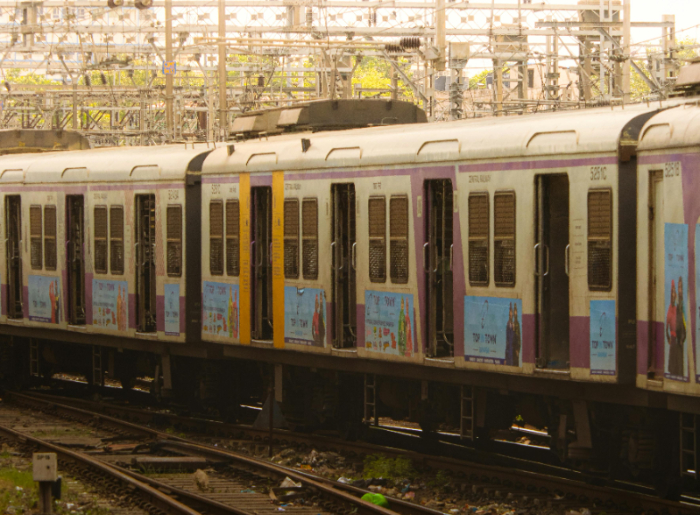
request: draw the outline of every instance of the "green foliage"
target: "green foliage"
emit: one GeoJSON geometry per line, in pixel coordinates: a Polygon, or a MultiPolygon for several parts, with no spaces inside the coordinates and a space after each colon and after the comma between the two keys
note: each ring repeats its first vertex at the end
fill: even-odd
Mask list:
{"type": "Polygon", "coordinates": [[[13,84],[42,85],[59,85],[61,83],[47,78],[46,76],[34,73],[25,73],[24,75],[20,69],[8,69],[5,74],[5,79],[8,83],[13,84]]]}
{"type": "Polygon", "coordinates": [[[394,459],[381,455],[367,455],[364,461],[363,478],[370,478],[401,479],[413,479],[417,474],[410,459],[403,457],[398,457],[394,459]]]}
{"type": "MultiPolygon", "coordinates": [[[[674,54],[674,58],[678,60],[681,66],[687,65],[689,61],[697,58],[698,54],[694,46],[698,42],[693,38],[687,37],[677,42],[677,50],[674,54]]],[[[647,95],[651,93],[651,89],[648,84],[635,69],[632,69],[630,80],[630,89],[632,100],[641,100],[647,95]]],[[[648,60],[644,62],[635,61],[646,77],[650,77],[650,72],[648,68],[648,60]]],[[[660,54],[662,49],[656,48],[649,48],[647,51],[647,57],[653,54],[660,54]]]]}
{"type": "MultiPolygon", "coordinates": [[[[375,89],[391,89],[391,80],[392,66],[387,60],[374,57],[364,57],[356,68],[353,77],[353,84],[358,85],[362,88],[375,89]]],[[[412,97],[412,90],[398,77],[397,84],[399,92],[399,96],[408,97],[412,97]]],[[[406,66],[407,63],[405,59],[399,59],[398,63],[406,75],[411,78],[412,73],[406,66]]]]}
{"type": "Polygon", "coordinates": [[[33,506],[37,499],[37,494],[31,471],[21,471],[14,468],[4,468],[0,470],[0,513],[7,513],[10,506],[14,506],[18,513],[30,513],[30,507],[33,506]],[[17,487],[21,488],[18,491],[17,487]]]}
{"type": "Polygon", "coordinates": [[[441,468],[437,473],[435,477],[428,481],[427,485],[432,488],[444,489],[450,485],[452,481],[452,477],[451,472],[447,471],[441,468]]]}
{"type": "Polygon", "coordinates": [[[485,69],[469,79],[469,89],[486,89],[486,84],[487,76],[493,72],[493,70],[485,69]]]}

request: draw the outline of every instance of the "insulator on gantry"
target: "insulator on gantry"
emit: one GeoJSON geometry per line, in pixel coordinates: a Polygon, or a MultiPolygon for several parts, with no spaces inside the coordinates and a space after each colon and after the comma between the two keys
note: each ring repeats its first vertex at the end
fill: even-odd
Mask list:
{"type": "Polygon", "coordinates": [[[306,8],[306,24],[308,28],[312,27],[313,23],[313,11],[311,7],[306,8]]]}
{"type": "Polygon", "coordinates": [[[401,37],[399,43],[403,49],[408,50],[418,49],[420,46],[420,38],[416,37],[401,37]]]}
{"type": "Polygon", "coordinates": [[[108,0],[107,4],[109,8],[113,8],[122,7],[124,4],[124,0],[108,0]]]}
{"type": "Polygon", "coordinates": [[[135,0],[134,5],[136,8],[141,10],[150,8],[153,4],[153,0],[135,0]]]}
{"type": "Polygon", "coordinates": [[[401,45],[394,43],[390,43],[385,45],[385,51],[388,53],[394,53],[394,54],[403,52],[403,49],[401,45]]]}

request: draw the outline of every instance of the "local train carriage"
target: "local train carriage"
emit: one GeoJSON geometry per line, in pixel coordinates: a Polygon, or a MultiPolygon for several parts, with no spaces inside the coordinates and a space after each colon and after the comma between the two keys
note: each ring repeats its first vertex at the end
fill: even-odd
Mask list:
{"type": "Polygon", "coordinates": [[[700,328],[698,313],[698,276],[700,272],[700,178],[700,111],[696,103],[662,112],[650,120],[642,131],[639,148],[637,217],[639,221],[637,239],[638,268],[637,273],[637,299],[638,307],[637,386],[651,390],[663,390],[683,394],[700,395],[700,363],[697,332],[700,328]]]}
{"type": "Polygon", "coordinates": [[[390,361],[408,361],[432,366],[486,370],[600,382],[634,382],[635,302],[633,291],[635,278],[629,265],[634,253],[634,181],[636,137],[645,121],[659,110],[659,105],[444,124],[377,128],[321,134],[307,134],[233,145],[213,152],[203,169],[203,339],[213,341],[390,361]]]}
{"type": "Polygon", "coordinates": [[[4,248],[0,250],[2,297],[0,315],[2,323],[17,326],[67,330],[75,333],[98,334],[179,342],[185,342],[185,256],[186,172],[199,170],[207,149],[194,150],[175,147],[97,149],[84,151],[0,158],[0,200],[4,208],[4,248]]]}

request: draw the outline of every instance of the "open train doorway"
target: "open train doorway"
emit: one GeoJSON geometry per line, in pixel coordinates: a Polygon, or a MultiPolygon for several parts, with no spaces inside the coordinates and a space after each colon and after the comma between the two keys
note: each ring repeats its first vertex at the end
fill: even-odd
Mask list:
{"type": "Polygon", "coordinates": [[[156,243],[156,208],[155,195],[148,195],[137,195],[135,200],[136,240],[135,250],[136,274],[136,313],[137,331],[145,333],[157,331],[156,292],[156,265],[155,261],[156,243]]]}
{"type": "Polygon", "coordinates": [[[67,318],[70,325],[86,325],[85,273],[84,248],[85,239],[84,226],[84,197],[80,195],[67,195],[66,200],[66,258],[67,262],[68,310],[67,318]]]}
{"type": "Polygon", "coordinates": [[[426,240],[423,245],[424,270],[427,287],[428,317],[427,321],[428,335],[428,356],[436,358],[454,358],[454,350],[453,259],[453,225],[454,197],[452,181],[448,179],[426,180],[424,184],[426,204],[426,240]]]}
{"type": "Polygon", "coordinates": [[[356,197],[354,184],[333,184],[331,192],[332,196],[332,225],[331,230],[333,319],[332,326],[332,334],[333,348],[355,348],[357,340],[356,268],[356,197]]]}
{"type": "Polygon", "coordinates": [[[665,261],[664,250],[664,198],[663,171],[652,171],[649,178],[649,310],[648,378],[661,380],[664,376],[664,347],[665,343],[664,330],[664,323],[666,319],[664,289],[665,280],[664,273],[665,261]]]}
{"type": "Polygon", "coordinates": [[[23,294],[21,244],[21,199],[19,195],[6,196],[5,205],[6,227],[7,276],[8,280],[7,305],[7,314],[9,318],[18,319],[23,317],[23,294]]]}
{"type": "Polygon", "coordinates": [[[273,337],[273,313],[272,306],[273,302],[272,287],[272,187],[251,187],[252,215],[252,223],[253,231],[251,244],[252,248],[251,256],[253,272],[252,304],[252,339],[263,341],[271,341],[273,337]]]}
{"type": "Polygon", "coordinates": [[[535,265],[536,287],[537,367],[542,368],[566,370],[570,367],[569,326],[570,322],[569,299],[570,293],[568,263],[569,241],[569,180],[567,174],[554,174],[550,175],[537,175],[536,180],[536,220],[535,265]]]}

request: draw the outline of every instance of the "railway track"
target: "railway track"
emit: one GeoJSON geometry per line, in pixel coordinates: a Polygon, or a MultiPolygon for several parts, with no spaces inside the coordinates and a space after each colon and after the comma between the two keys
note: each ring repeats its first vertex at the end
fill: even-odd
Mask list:
{"type": "Polygon", "coordinates": [[[13,429],[0,417],[0,434],[33,449],[57,453],[62,465],[89,475],[97,475],[114,488],[124,490],[129,494],[138,493],[142,500],[136,504],[149,512],[193,515],[199,513],[218,515],[251,515],[277,511],[281,506],[272,503],[270,491],[278,493],[283,504],[285,497],[306,499],[302,504],[285,504],[283,510],[296,515],[336,514],[381,515],[439,515],[438,511],[398,500],[392,500],[391,510],[363,501],[359,498],[369,491],[339,484],[333,484],[271,463],[202,444],[122,420],[43,399],[15,393],[4,395],[5,400],[11,400],[13,404],[37,410],[40,415],[22,423],[23,431],[13,429]],[[92,429],[90,434],[83,439],[72,437],[70,442],[61,442],[61,429],[56,432],[59,442],[54,442],[29,434],[32,428],[47,426],[41,419],[48,416],[92,429]],[[191,471],[182,473],[194,467],[213,469],[199,482],[194,481],[191,471]],[[277,487],[284,479],[291,480],[293,486],[277,487]],[[94,445],[97,438],[101,443],[112,442],[105,445],[94,445]],[[135,472],[139,468],[149,473],[135,472]]]}
{"type": "MultiPolygon", "coordinates": [[[[382,453],[391,456],[403,456],[430,468],[458,472],[466,481],[472,492],[501,497],[507,493],[509,498],[519,497],[537,504],[555,508],[587,504],[602,508],[605,513],[626,513],[653,512],[674,514],[699,513],[700,505],[693,499],[687,498],[679,502],[660,499],[638,485],[615,484],[604,486],[591,484],[584,476],[567,469],[545,467],[546,473],[518,469],[513,466],[495,466],[364,443],[348,442],[332,438],[297,434],[285,431],[277,431],[275,446],[283,446],[291,442],[308,444],[310,437],[318,450],[331,449],[364,454],[382,453]]],[[[31,395],[6,392],[4,399],[16,404],[23,405],[65,418],[86,423],[99,421],[100,426],[120,431],[130,431],[158,442],[158,450],[179,455],[198,456],[216,462],[236,460],[236,462],[259,470],[263,468],[267,477],[291,477],[295,482],[310,481],[313,488],[328,488],[356,499],[368,491],[359,488],[245,456],[146,427],[141,424],[163,424],[199,435],[239,438],[246,433],[254,445],[261,445],[268,432],[249,427],[82,400],[57,398],[49,395],[32,393],[31,395]]],[[[441,512],[398,499],[390,499],[392,510],[397,513],[416,514],[436,514],[441,512]]]]}

